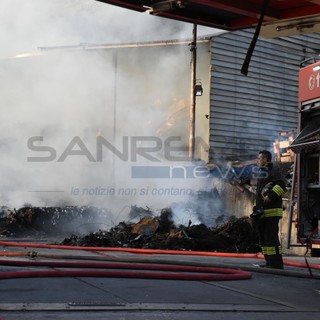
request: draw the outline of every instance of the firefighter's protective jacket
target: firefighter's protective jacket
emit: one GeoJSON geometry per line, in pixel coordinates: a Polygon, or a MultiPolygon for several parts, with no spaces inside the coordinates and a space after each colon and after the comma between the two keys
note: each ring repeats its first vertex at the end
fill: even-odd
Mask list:
{"type": "Polygon", "coordinates": [[[279,170],[276,169],[272,163],[268,163],[267,167],[261,167],[257,181],[256,206],[258,208],[263,208],[263,213],[261,218],[268,218],[275,217],[282,218],[282,214],[283,210],[282,205],[282,197],[286,190],[285,183],[279,170]],[[267,204],[263,204],[262,192],[265,196],[267,195],[271,201],[267,204]]]}

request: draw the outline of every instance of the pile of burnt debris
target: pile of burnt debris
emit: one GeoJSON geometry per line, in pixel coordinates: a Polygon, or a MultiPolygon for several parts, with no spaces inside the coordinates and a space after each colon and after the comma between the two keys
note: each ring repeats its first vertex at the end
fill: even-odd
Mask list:
{"type": "Polygon", "coordinates": [[[251,252],[258,252],[259,248],[257,245],[258,239],[256,230],[250,218],[246,217],[239,218],[231,217],[228,222],[214,228],[209,228],[202,224],[194,225],[182,226],[175,226],[171,219],[173,211],[170,208],[162,210],[160,216],[156,217],[144,217],[137,223],[128,223],[122,222],[108,231],[104,231],[100,230],[81,237],[74,235],[62,241],[64,245],[87,246],[112,247],[124,247],[137,248],[160,249],[182,250],[205,251],[238,252],[242,253],[251,252]]]}
{"type": "Polygon", "coordinates": [[[193,225],[190,220],[188,225],[175,225],[172,219],[172,208],[162,209],[159,215],[154,216],[150,210],[131,205],[131,215],[139,214],[138,223],[122,222],[107,230],[103,230],[100,222],[110,214],[109,210],[84,206],[82,207],[25,207],[18,210],[0,212],[0,235],[8,237],[31,236],[45,236],[67,234],[72,235],[62,241],[63,245],[84,246],[115,247],[148,248],[159,249],[206,251],[237,252],[259,252],[257,232],[250,218],[246,217],[237,218],[233,216],[226,222],[211,228],[201,224],[193,225]],[[99,224],[99,230],[83,234],[77,232],[75,225],[86,224],[99,224]]]}
{"type": "Polygon", "coordinates": [[[81,233],[81,229],[84,225],[87,230],[97,230],[97,228],[103,226],[104,222],[113,215],[108,209],[98,208],[91,206],[76,206],[54,207],[34,207],[27,205],[17,210],[4,207],[0,207],[0,235],[10,237],[15,237],[28,236],[32,237],[51,236],[59,236],[74,233],[81,233]]]}

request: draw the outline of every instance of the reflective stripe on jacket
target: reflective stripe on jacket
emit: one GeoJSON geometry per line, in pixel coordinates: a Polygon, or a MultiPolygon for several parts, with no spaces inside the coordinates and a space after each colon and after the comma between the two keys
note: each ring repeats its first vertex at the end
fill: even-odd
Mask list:
{"type": "Polygon", "coordinates": [[[261,168],[261,177],[257,179],[257,184],[256,207],[265,209],[263,214],[262,214],[261,218],[270,218],[275,217],[282,218],[283,209],[282,206],[282,197],[286,190],[285,183],[281,176],[280,172],[275,169],[272,163],[268,163],[267,167],[261,168]],[[270,182],[274,183],[272,187],[266,194],[270,199],[270,203],[266,204],[263,204],[263,199],[261,193],[264,187],[270,182]]]}
{"type": "Polygon", "coordinates": [[[264,209],[264,211],[262,215],[261,214],[261,218],[266,218],[277,217],[282,218],[283,209],[281,208],[271,208],[269,209],[264,209]]]}

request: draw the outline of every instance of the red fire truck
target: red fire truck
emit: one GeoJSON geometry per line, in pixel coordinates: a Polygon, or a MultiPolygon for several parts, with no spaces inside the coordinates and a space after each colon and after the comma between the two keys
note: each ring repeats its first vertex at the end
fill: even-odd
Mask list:
{"type": "MultiPolygon", "coordinates": [[[[290,148],[296,155],[291,196],[291,208],[296,208],[296,216],[297,236],[298,243],[307,245],[320,244],[320,61],[317,62],[313,59],[308,59],[302,63],[299,73],[298,122],[298,134],[296,138],[290,146],[290,148]]],[[[293,218],[292,211],[290,209],[291,218],[293,218]]]]}

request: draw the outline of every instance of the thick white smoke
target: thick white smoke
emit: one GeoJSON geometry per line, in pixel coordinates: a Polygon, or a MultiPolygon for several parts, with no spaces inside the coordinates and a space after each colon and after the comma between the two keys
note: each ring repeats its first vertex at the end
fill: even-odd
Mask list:
{"type": "MultiPolygon", "coordinates": [[[[188,136],[188,101],[178,101],[188,95],[190,83],[188,75],[190,52],[187,44],[176,49],[160,48],[154,58],[147,49],[124,49],[120,52],[116,51],[54,50],[40,51],[38,47],[68,46],[81,44],[129,43],[184,38],[190,37],[193,26],[114,7],[92,0],[73,1],[69,0],[2,0],[0,4],[0,17],[2,24],[0,31],[0,59],[1,82],[0,95],[1,107],[0,150],[1,154],[0,167],[1,176],[0,197],[1,205],[18,207],[30,202],[34,206],[71,205],[91,205],[116,207],[117,212],[123,212],[125,207],[132,204],[162,208],[174,201],[184,199],[204,181],[200,179],[132,179],[131,166],[172,165],[164,155],[164,140],[172,135],[188,136]],[[126,136],[129,140],[127,158],[115,155],[103,145],[102,159],[98,162],[97,137],[101,137],[117,147],[121,153],[126,149],[126,136]],[[170,107],[185,114],[175,126],[175,130],[166,132],[170,107]],[[152,161],[141,154],[135,159],[137,151],[132,144],[132,137],[145,137],[147,142],[134,142],[137,147],[149,147],[153,157],[152,161]],[[173,84],[172,90],[168,92],[171,79],[173,84]],[[30,53],[19,59],[21,53],[30,53]]],[[[200,33],[216,30],[206,28],[200,29],[200,33]]]]}
{"type": "MultiPolygon", "coordinates": [[[[0,32],[1,56],[35,50],[38,46],[57,46],[84,43],[118,43],[142,41],[155,41],[190,37],[192,33],[192,25],[158,17],[121,8],[93,0],[31,0],[27,1],[19,0],[1,0],[0,9],[1,28],[0,32]]],[[[198,35],[214,33],[218,30],[199,26],[198,35]]]]}

